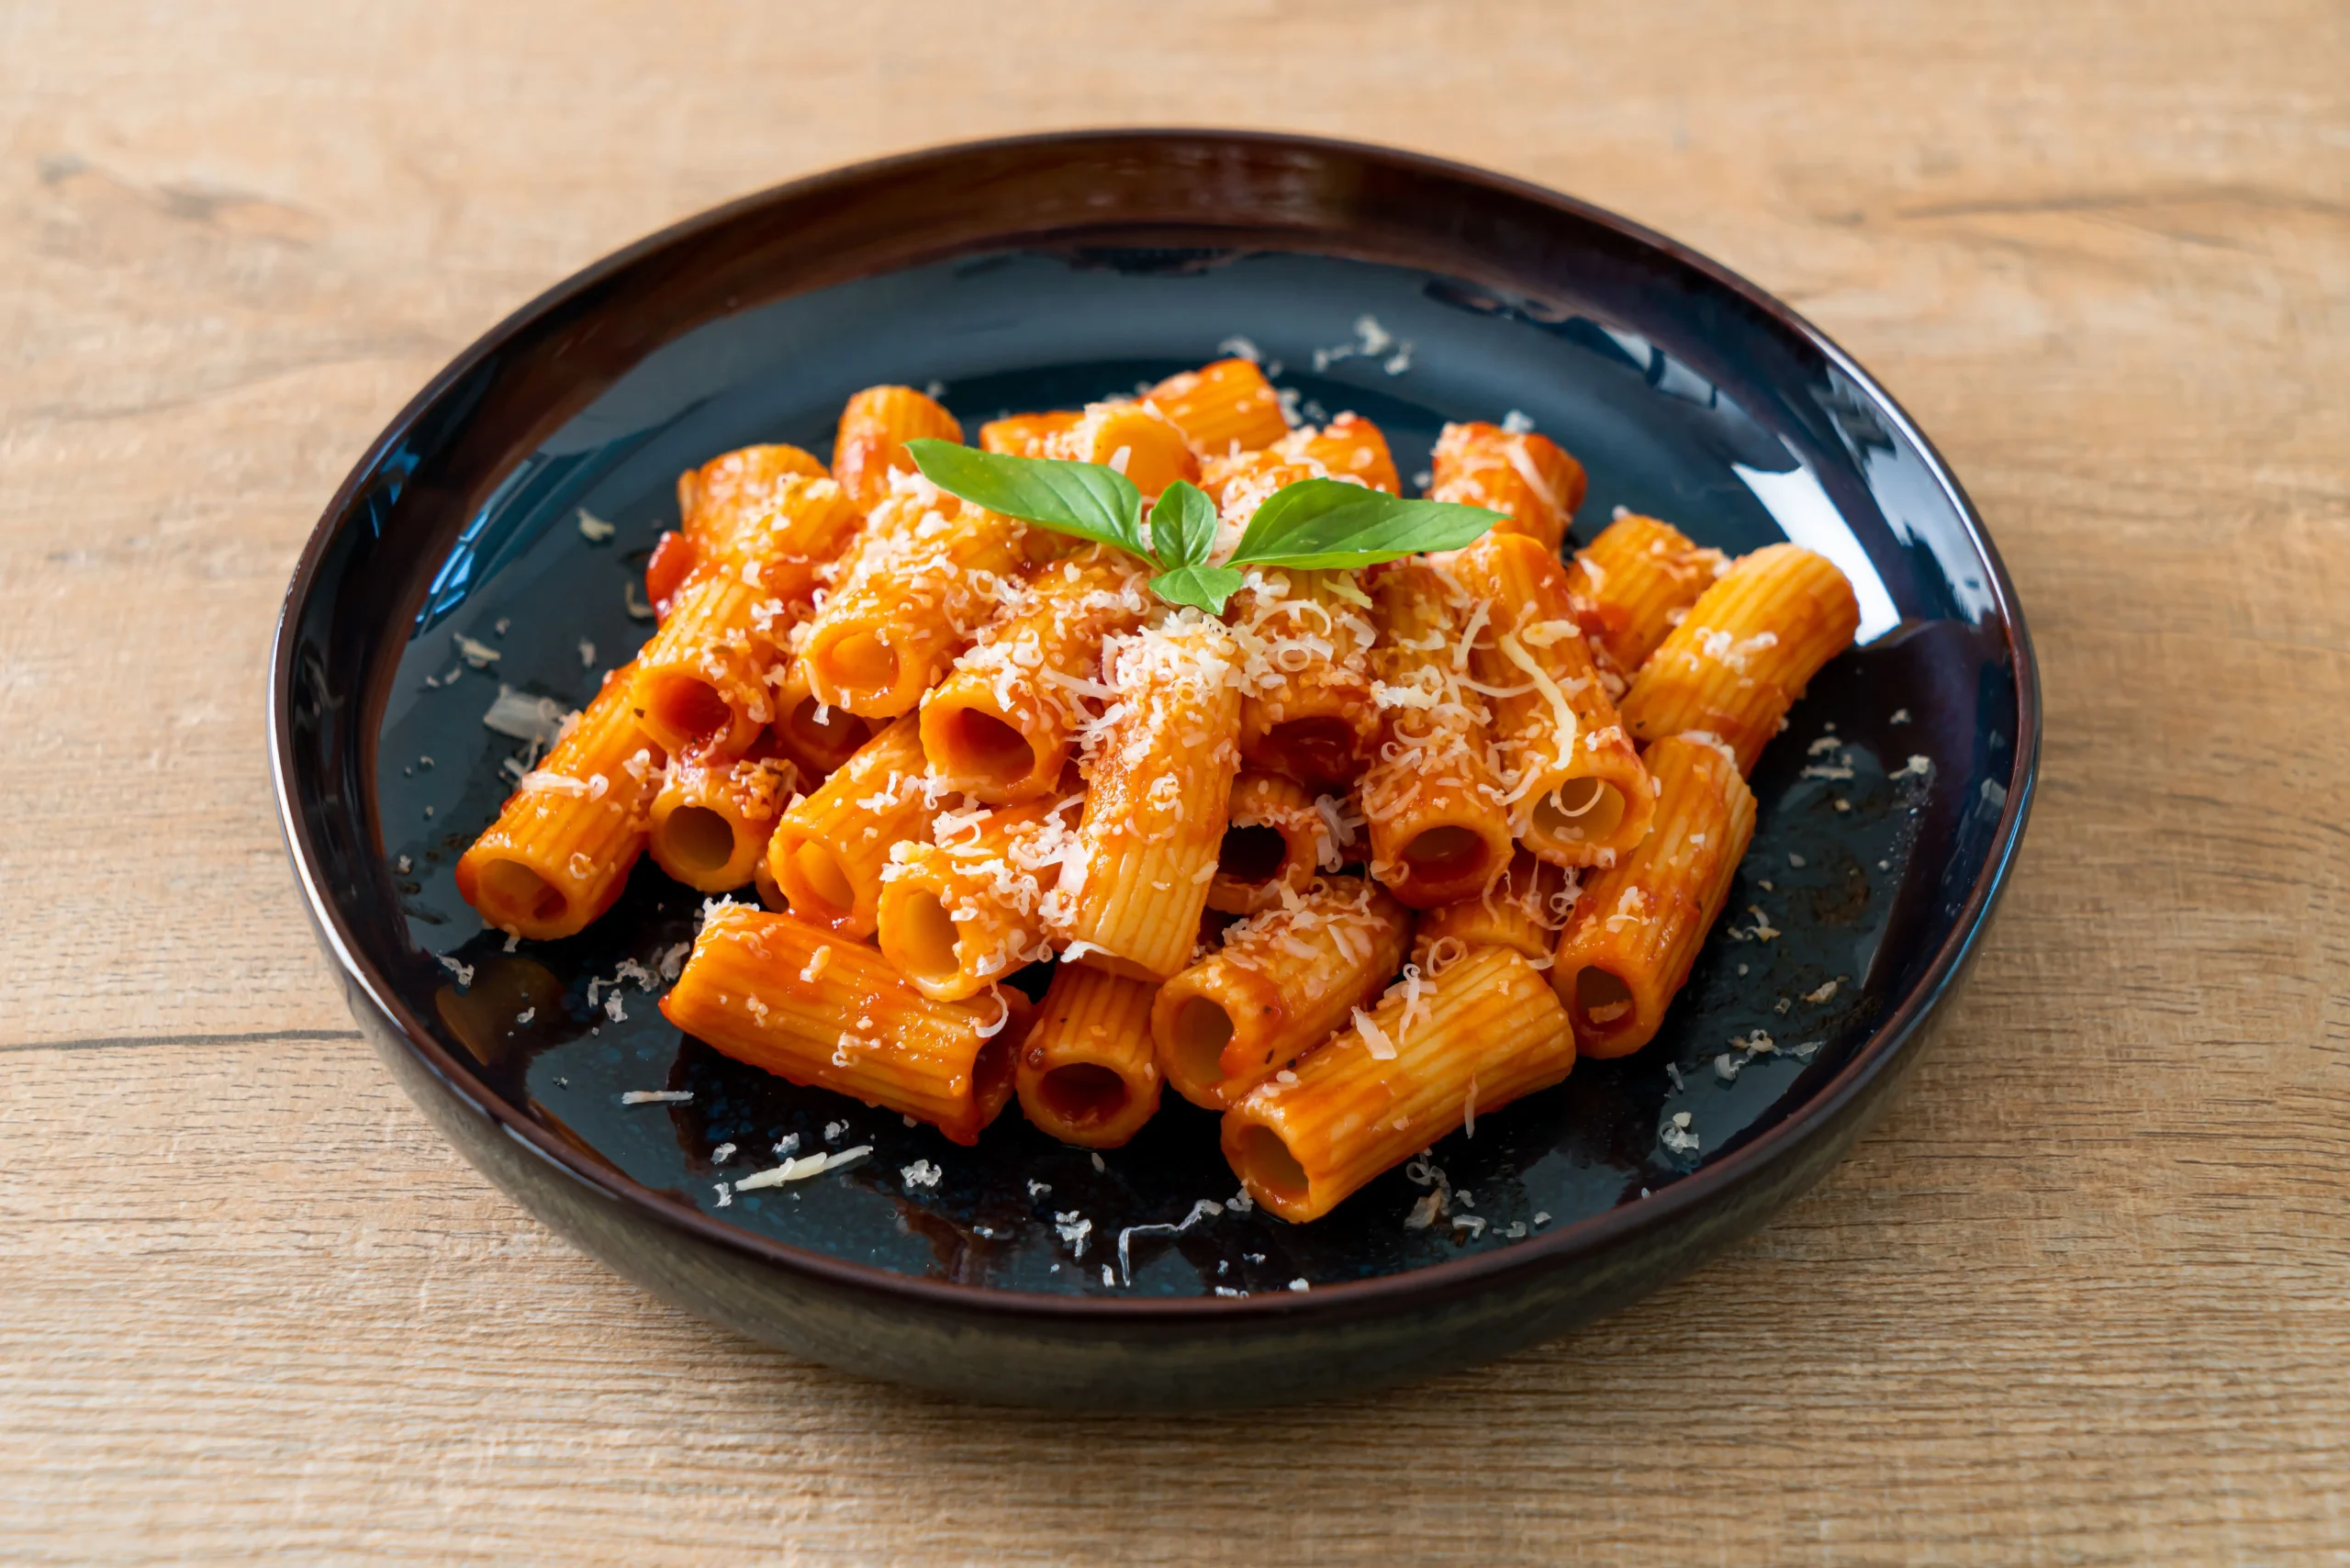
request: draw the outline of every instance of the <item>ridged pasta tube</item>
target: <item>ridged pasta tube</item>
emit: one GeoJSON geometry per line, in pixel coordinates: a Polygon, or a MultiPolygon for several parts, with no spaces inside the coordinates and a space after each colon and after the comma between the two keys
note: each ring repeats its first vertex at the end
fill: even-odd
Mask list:
{"type": "Polygon", "coordinates": [[[1575,619],[1564,566],[1552,552],[1526,535],[1490,533],[1457,554],[1450,566],[1455,579],[1489,611],[1473,642],[1472,667],[1494,696],[1494,731],[1512,781],[1505,796],[1516,837],[1540,857],[1565,868],[1603,863],[1636,846],[1649,829],[1654,790],[1605,689],[1575,619]]]}
{"type": "Polygon", "coordinates": [[[1430,499],[1497,510],[1508,520],[1494,531],[1531,537],[1548,552],[1558,552],[1587,488],[1582,465],[1554,442],[1538,433],[1512,431],[1483,422],[1448,423],[1432,451],[1430,499]]]}
{"type": "Polygon", "coordinates": [[[1323,1043],[1394,976],[1406,950],[1412,924],[1411,913],[1377,885],[1356,877],[1331,877],[1227,929],[1218,951],[1171,978],[1159,991],[1150,1020],[1161,1070],[1185,1098],[1210,1109],[1224,1109],[1250,1088],[1323,1043]]]}
{"type": "Polygon", "coordinates": [[[892,493],[892,475],[914,473],[916,467],[905,450],[905,442],[918,438],[961,442],[961,426],[943,406],[922,392],[901,386],[879,386],[862,390],[849,398],[837,425],[833,473],[860,510],[870,512],[892,493]]]}
{"type": "Polygon", "coordinates": [[[971,1145],[1008,1102],[1027,1003],[1008,989],[975,1002],[941,1002],[922,996],[870,948],[798,921],[741,904],[716,909],[707,917],[681,976],[658,1005],[670,1023],[730,1057],[805,1086],[822,1087],[933,1125],[957,1144],[971,1145]]]}
{"type": "Polygon", "coordinates": [[[1849,581],[1828,558],[1795,544],[1770,545],[1740,558],[1700,597],[1637,675],[1619,710],[1634,739],[1643,745],[1676,734],[1697,732],[1718,737],[1735,754],[1740,773],[1748,772],[1810,679],[1830,658],[1850,645],[1858,625],[1858,604],[1849,581]]]}
{"type": "Polygon", "coordinates": [[[810,924],[862,939],[875,934],[884,870],[896,843],[928,838],[938,808],[926,778],[915,722],[910,715],[878,734],[820,787],[785,812],[769,841],[766,862],[768,876],[795,915],[810,924]]]}
{"type": "Polygon", "coordinates": [[[1237,767],[1238,697],[1233,638],[1221,623],[1185,610],[1104,645],[1105,683],[1118,692],[1085,753],[1087,792],[1076,856],[1067,864],[1058,888],[1069,910],[1063,961],[1081,961],[1134,978],[1164,979],[1189,962],[1228,815],[1229,796],[1237,767]]]}
{"type": "Polygon", "coordinates": [[[1156,985],[1080,965],[1059,966],[1016,1057],[1015,1087],[1027,1120],[1063,1143],[1097,1149],[1126,1144],[1158,1108],[1162,1083],[1154,1055],[1149,1023],[1156,985]]]}
{"type": "Polygon", "coordinates": [[[614,902],[645,842],[647,807],[661,785],[665,754],[639,729],[630,696],[632,666],[610,675],[599,693],[506,801],[498,819],[462,856],[454,871],[457,890],[488,924],[533,940],[550,940],[576,934],[614,902]]]}
{"type": "Polygon", "coordinates": [[[1658,741],[1646,754],[1660,791],[1655,821],[1648,838],[1614,867],[1586,874],[1574,910],[1558,943],[1550,980],[1568,1008],[1582,1051],[1595,1057],[1617,1057],[1634,1052],[1654,1036],[1721,910],[1754,829],[1755,801],[1729,753],[1716,745],[1675,736],[1658,741]]]}
{"type": "Polygon", "coordinates": [[[1511,948],[1485,947],[1473,952],[1433,980],[1407,976],[1349,1028],[1298,1063],[1291,1081],[1267,1081],[1251,1089],[1223,1118],[1221,1142],[1225,1157],[1254,1201],[1293,1224],[1318,1218],[1377,1175],[1462,1126],[1468,1119],[1565,1079],[1573,1065],[1576,1046],[1564,1011],[1541,975],[1511,948]]]}

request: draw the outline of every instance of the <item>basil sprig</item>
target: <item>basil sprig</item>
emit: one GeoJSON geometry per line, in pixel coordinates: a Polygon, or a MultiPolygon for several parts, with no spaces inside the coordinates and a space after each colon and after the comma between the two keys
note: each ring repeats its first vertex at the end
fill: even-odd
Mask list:
{"type": "Polygon", "coordinates": [[[1316,569],[1366,566],[1418,553],[1460,548],[1483,535],[1502,515],[1483,509],[1401,498],[1329,478],[1310,478],[1283,487],[1261,504],[1225,565],[1206,564],[1219,523],[1214,502],[1196,487],[1179,479],[1147,509],[1148,540],[1144,539],[1146,507],[1140,492],[1125,476],[1101,464],[990,454],[954,442],[923,438],[906,443],[920,471],[939,488],[986,509],[1050,530],[1125,551],[1160,567],[1149,585],[1162,599],[1218,614],[1245,580],[1242,566],[1316,569]]]}

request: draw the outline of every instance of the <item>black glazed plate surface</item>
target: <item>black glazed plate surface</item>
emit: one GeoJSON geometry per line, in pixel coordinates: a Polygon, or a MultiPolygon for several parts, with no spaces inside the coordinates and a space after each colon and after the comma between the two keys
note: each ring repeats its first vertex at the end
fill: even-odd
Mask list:
{"type": "Polygon", "coordinates": [[[330,507],[290,591],[273,670],[273,760],[290,846],[355,1012],[407,1089],[478,1165],[573,1240],[676,1301],[777,1343],[856,1369],[985,1397],[1087,1405],[1221,1404],[1364,1386],[1494,1354],[1632,1299],[1753,1226],[1830,1164],[1902,1070],[1964,966],[2021,834],[2037,749],[2037,683],[2014,594],[1963,493],[1886,394],[1784,308],[1669,242],[1547,192],[1398,153],[1292,138],[1179,132],[1057,137],[945,149],[800,182],[694,220],[594,267],[520,312],[442,375],[380,440],[330,507]],[[1493,1114],[1304,1227],[1238,1208],[1210,1117],[1174,1098],[1130,1147],[1095,1157],[1052,1143],[1010,1111],[972,1149],[853,1101],[776,1081],[679,1036],[655,1009],[663,958],[691,940],[701,900],[643,862],[617,908],[576,939],[508,947],[453,892],[454,858],[497,812],[519,744],[481,722],[501,686],[576,708],[648,633],[638,584],[680,469],[751,441],[789,441],[822,454],[845,397],[877,381],[927,383],[965,422],[1119,394],[1246,343],[1310,421],[1349,408],[1379,422],[1410,477],[1445,420],[1522,416],[1579,456],[1592,477],[1578,541],[1628,506],[1734,553],[1787,537],[1830,554],[1856,584],[1863,644],[1823,671],[1753,775],[1760,823],[1729,906],[1656,1043],[1493,1114]],[[871,1146],[863,1161],[797,1185],[734,1195],[727,1182],[798,1150],[871,1146]],[[1404,1217],[1438,1181],[1449,1212],[1416,1230],[1404,1217]],[[688,1103],[623,1103],[644,1090],[691,1092],[688,1103]]]}

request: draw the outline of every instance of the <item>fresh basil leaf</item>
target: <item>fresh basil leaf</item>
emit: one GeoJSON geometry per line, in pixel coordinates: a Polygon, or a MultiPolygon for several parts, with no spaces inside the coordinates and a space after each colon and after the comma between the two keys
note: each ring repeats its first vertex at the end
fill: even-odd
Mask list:
{"type": "Polygon", "coordinates": [[[1170,568],[1198,566],[1205,562],[1216,533],[1218,519],[1215,504],[1195,486],[1180,479],[1169,485],[1154,505],[1150,514],[1151,539],[1158,561],[1170,568]]]}
{"type": "Polygon", "coordinates": [[[1229,561],[1235,566],[1251,564],[1315,569],[1367,566],[1419,552],[1457,549],[1481,538],[1503,515],[1483,509],[1393,496],[1333,479],[1311,478],[1284,487],[1260,505],[1229,561]]]}
{"type": "Polygon", "coordinates": [[[1150,588],[1162,599],[1174,604],[1195,606],[1212,614],[1221,613],[1230,595],[1239,589],[1246,580],[1243,573],[1227,567],[1187,565],[1151,578],[1150,588]]]}
{"type": "Polygon", "coordinates": [[[1141,496],[1135,485],[1114,470],[1101,465],[986,453],[975,448],[934,439],[908,441],[905,447],[922,474],[943,490],[982,507],[1060,532],[1145,555],[1140,535],[1141,496]]]}

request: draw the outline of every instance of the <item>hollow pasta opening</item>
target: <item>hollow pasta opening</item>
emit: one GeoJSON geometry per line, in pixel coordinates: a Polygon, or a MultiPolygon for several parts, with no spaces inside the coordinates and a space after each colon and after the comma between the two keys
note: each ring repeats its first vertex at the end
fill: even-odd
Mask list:
{"type": "Polygon", "coordinates": [[[1585,966],[1575,976],[1573,992],[1576,1019],[1594,1033],[1605,1033],[1628,1023],[1636,1011],[1635,998],[1628,985],[1617,974],[1596,966],[1585,966]]]}
{"type": "Polygon", "coordinates": [[[1009,1092],[1016,1069],[1013,1028],[1007,1027],[986,1041],[975,1057],[972,1070],[975,1102],[983,1106],[1001,1104],[1009,1092]]]}
{"type": "Polygon", "coordinates": [[[495,858],[488,860],[480,872],[476,888],[486,912],[492,914],[492,924],[550,922],[561,918],[567,907],[566,896],[527,864],[511,859],[495,858]]]}
{"type": "Polygon", "coordinates": [[[927,979],[944,979],[957,974],[960,968],[957,954],[957,930],[939,898],[933,892],[920,890],[911,893],[900,907],[901,920],[892,924],[892,956],[903,969],[927,979]]]}
{"type": "Polygon", "coordinates": [[[1347,781],[1356,771],[1356,736],[1351,725],[1336,717],[1315,716],[1278,722],[1267,732],[1264,746],[1284,769],[1309,785],[1325,786],[1347,781]]]}
{"type": "Polygon", "coordinates": [[[1232,1020],[1223,1006],[1204,997],[1194,996],[1185,999],[1177,1008],[1172,1025],[1174,1064],[1193,1087],[1214,1084],[1222,1079],[1221,1053],[1235,1033],[1232,1020]]]}
{"type": "Polygon", "coordinates": [[[1536,830],[1561,840],[1598,843],[1611,836],[1622,822],[1626,809],[1625,796],[1616,786],[1595,777],[1571,778],[1537,801],[1531,820],[1536,830]]]}
{"type": "Polygon", "coordinates": [[[1287,841],[1277,829],[1260,824],[1230,826],[1225,833],[1218,854],[1218,873],[1244,884],[1258,885],[1270,881],[1282,870],[1287,861],[1287,841]]]}
{"type": "Polygon", "coordinates": [[[811,695],[801,699],[791,706],[785,715],[783,724],[797,739],[821,745],[835,744],[844,733],[849,715],[840,708],[823,703],[811,695]]]}
{"type": "Polygon", "coordinates": [[[722,870],[733,860],[735,851],[734,826],[723,814],[708,807],[685,804],[669,812],[660,830],[665,857],[673,863],[697,874],[707,875],[722,870]]]}
{"type": "Polygon", "coordinates": [[[1130,1094],[1125,1080],[1111,1069],[1093,1063],[1072,1063],[1049,1070],[1037,1082],[1035,1091],[1044,1107],[1069,1126],[1079,1126],[1111,1121],[1125,1108],[1130,1094]]]}
{"type": "Polygon", "coordinates": [[[1454,825],[1440,825],[1416,835],[1404,847],[1401,855],[1408,874],[1416,879],[1431,882],[1450,882],[1456,879],[1472,880],[1482,876],[1488,867],[1491,854],[1483,838],[1469,828],[1454,825]]]}
{"type": "Polygon", "coordinates": [[[733,717],[731,708],[710,682],[689,675],[664,675],[652,682],[647,702],[647,714],[670,730],[692,739],[707,738],[731,727],[733,717]]]}
{"type": "Polygon", "coordinates": [[[1034,748],[1019,730],[994,715],[979,709],[965,707],[951,711],[941,728],[945,744],[944,770],[957,777],[980,778],[1007,785],[1025,779],[1037,763],[1034,748]]]}
{"type": "Polygon", "coordinates": [[[845,913],[856,907],[856,890],[839,859],[822,845],[809,840],[796,846],[791,853],[793,867],[811,894],[836,913],[845,913]]]}
{"type": "Polygon", "coordinates": [[[1237,1161],[1241,1176],[1248,1183],[1285,1200],[1303,1201],[1309,1195],[1310,1182],[1306,1172],[1277,1133],[1263,1125],[1251,1125],[1243,1129],[1238,1138],[1237,1161]]]}
{"type": "Polygon", "coordinates": [[[825,646],[820,656],[831,687],[839,690],[854,692],[880,692],[895,688],[899,674],[899,655],[877,633],[856,631],[825,646]]]}

